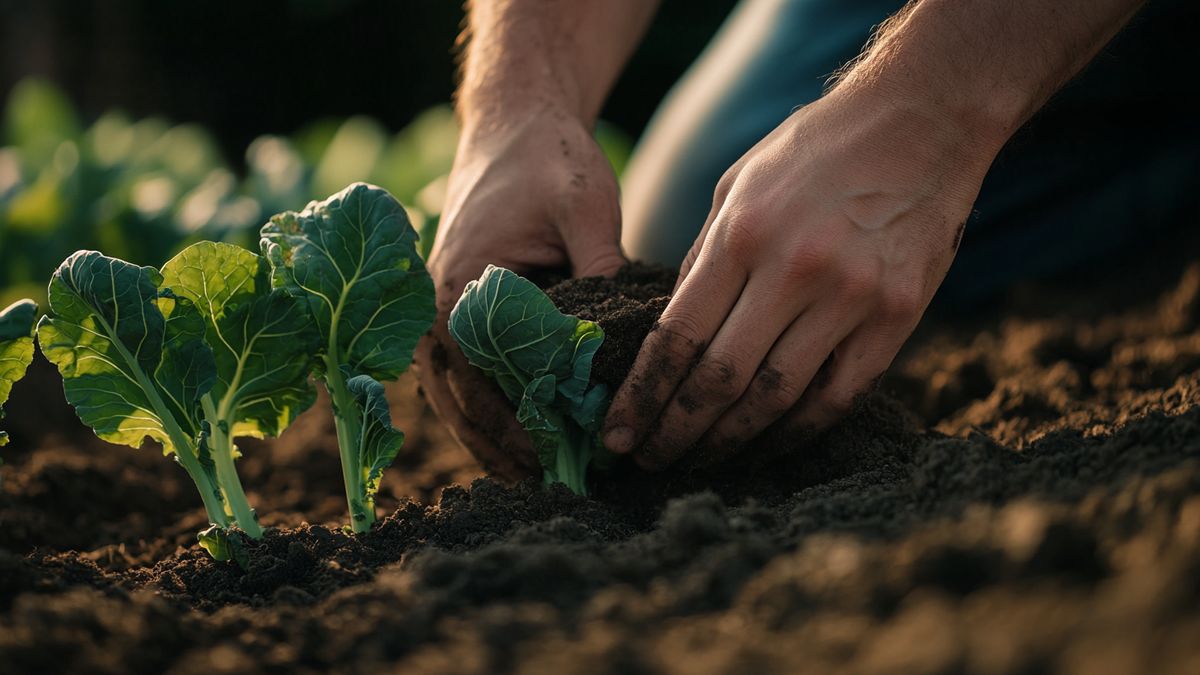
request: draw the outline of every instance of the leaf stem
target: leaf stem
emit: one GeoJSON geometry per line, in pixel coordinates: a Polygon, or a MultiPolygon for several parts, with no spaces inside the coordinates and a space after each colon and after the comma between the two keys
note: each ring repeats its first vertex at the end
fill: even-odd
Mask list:
{"type": "Polygon", "coordinates": [[[196,441],[188,436],[178,424],[156,388],[138,362],[126,348],[113,329],[100,313],[96,312],[99,321],[108,334],[111,342],[117,351],[127,363],[154,410],[174,447],[176,459],[192,479],[201,495],[210,523],[227,528],[230,523],[220,489],[212,483],[200,464],[196,449],[196,441]]]}
{"type": "Polygon", "coordinates": [[[588,434],[568,418],[561,427],[562,431],[559,436],[559,446],[555,458],[555,468],[552,474],[548,469],[546,475],[546,482],[561,482],[578,495],[588,496],[586,476],[587,467],[590,461],[592,451],[588,434]]]}
{"type": "Polygon", "coordinates": [[[254,510],[249,504],[234,463],[235,450],[229,431],[228,423],[218,417],[210,396],[206,394],[202,399],[202,406],[210,426],[209,442],[216,471],[218,484],[238,526],[251,538],[260,539],[263,533],[254,510]]]}
{"type": "Polygon", "coordinates": [[[210,523],[224,528],[230,526],[230,518],[226,512],[221,492],[218,486],[213,484],[200,466],[199,461],[188,446],[184,446],[183,452],[176,452],[176,458],[191,478],[199,491],[210,523]]]}
{"type": "Polygon", "coordinates": [[[362,432],[362,419],[357,405],[347,387],[345,378],[340,369],[336,354],[325,354],[325,384],[332,400],[345,491],[351,518],[351,527],[356,534],[368,531],[375,520],[374,506],[363,502],[364,491],[361,465],[358,451],[362,432]]]}

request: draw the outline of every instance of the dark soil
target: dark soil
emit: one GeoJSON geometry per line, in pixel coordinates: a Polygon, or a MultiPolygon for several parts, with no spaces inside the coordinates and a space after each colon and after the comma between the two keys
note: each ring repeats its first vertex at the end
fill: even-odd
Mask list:
{"type": "Polygon", "coordinates": [[[622,383],[633,364],[643,340],[665,308],[674,284],[676,271],[662,267],[636,264],[623,267],[614,278],[590,277],[560,282],[545,290],[562,312],[600,323],[605,332],[605,339],[593,359],[592,380],[607,385],[613,392],[622,383]]]}
{"type": "MultiPolygon", "coordinates": [[[[1188,259],[1195,237],[1143,254],[1136,265],[1103,265],[1072,278],[1026,288],[977,316],[927,319],[882,386],[850,420],[818,438],[769,437],[743,458],[705,471],[684,467],[653,478],[625,466],[599,483],[594,500],[531,482],[508,488],[483,477],[422,407],[411,379],[393,387],[393,415],[409,439],[398,465],[387,474],[380,510],[391,512],[370,534],[352,538],[338,528],[345,515],[333,431],[324,400],[278,441],[246,444],[242,475],[269,531],[261,542],[250,543],[248,568],[211,561],[193,542],[204,518],[183,472],[152,449],[114,448],[88,437],[62,407],[54,373],[42,362],[14,394],[0,495],[0,673],[428,672],[433,673],[1197,673],[1200,666],[1200,265],[1188,259]]],[[[607,338],[595,361],[595,379],[617,387],[674,282],[672,272],[634,266],[615,279],[567,281],[547,291],[568,311],[601,322],[607,338]]]]}

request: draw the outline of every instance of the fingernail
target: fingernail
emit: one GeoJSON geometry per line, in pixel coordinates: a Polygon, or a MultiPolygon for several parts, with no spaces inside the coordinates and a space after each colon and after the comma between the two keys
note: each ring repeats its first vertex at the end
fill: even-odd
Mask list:
{"type": "Polygon", "coordinates": [[[621,426],[612,429],[605,433],[604,438],[604,446],[611,452],[619,454],[624,454],[630,452],[633,448],[635,438],[633,430],[628,427],[621,426]]]}

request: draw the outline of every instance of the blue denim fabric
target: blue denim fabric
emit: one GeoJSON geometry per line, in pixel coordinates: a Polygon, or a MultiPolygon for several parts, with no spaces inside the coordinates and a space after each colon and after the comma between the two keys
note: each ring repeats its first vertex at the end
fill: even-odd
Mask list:
{"type": "MultiPolygon", "coordinates": [[[[994,163],[984,183],[955,262],[934,303],[958,307],[983,299],[1019,280],[1045,276],[1117,251],[1186,220],[1200,201],[1200,113],[1194,103],[1200,81],[1197,54],[1189,36],[1200,23],[1200,4],[1191,0],[1150,0],[1146,7],[1080,76],[1066,86],[1011,140],[994,163]]],[[[690,110],[669,112],[673,98],[669,96],[639,147],[647,146],[659,127],[691,115],[688,133],[667,148],[668,163],[649,180],[653,194],[645,231],[627,233],[624,244],[632,257],[677,265],[694,240],[710,208],[713,189],[725,170],[799,106],[819,98],[830,74],[859,53],[874,27],[905,4],[897,0],[742,0],[759,5],[753,29],[731,18],[688,77],[721,56],[721,40],[736,41],[751,33],[758,42],[746,62],[690,110]]]]}

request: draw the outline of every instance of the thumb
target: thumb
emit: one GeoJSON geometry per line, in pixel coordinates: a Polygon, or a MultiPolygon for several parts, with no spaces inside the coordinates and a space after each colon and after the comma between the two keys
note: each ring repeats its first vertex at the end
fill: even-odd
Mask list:
{"type": "Polygon", "coordinates": [[[563,227],[563,240],[574,277],[599,276],[612,276],[628,262],[620,247],[620,212],[614,208],[597,219],[594,211],[590,214],[581,214],[563,227]]]}
{"type": "Polygon", "coordinates": [[[618,270],[628,262],[617,242],[606,242],[596,241],[591,246],[579,245],[574,249],[568,245],[568,254],[572,262],[572,273],[574,277],[601,276],[611,277],[616,274],[618,270]]]}

